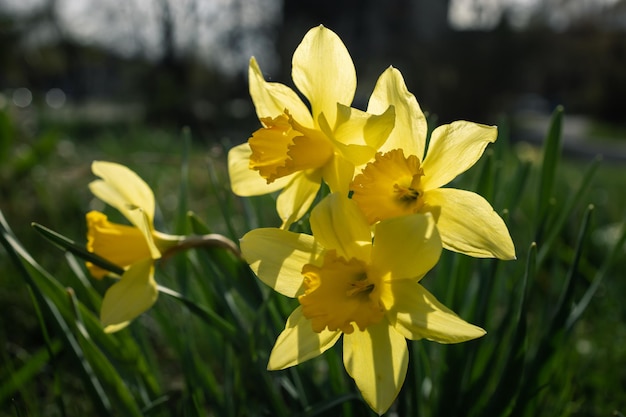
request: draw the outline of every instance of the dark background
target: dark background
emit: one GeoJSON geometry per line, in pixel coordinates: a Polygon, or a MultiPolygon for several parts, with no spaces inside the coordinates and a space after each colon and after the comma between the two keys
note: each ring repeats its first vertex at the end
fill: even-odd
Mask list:
{"type": "MultiPolygon", "coordinates": [[[[244,0],[223,1],[222,12],[235,19],[217,42],[223,50],[240,53],[230,66],[225,66],[218,50],[179,42],[182,33],[193,31],[189,38],[216,25],[223,16],[182,20],[174,18],[174,1],[158,0],[152,2],[158,12],[158,49],[150,53],[140,47],[120,53],[118,46],[133,41],[132,35],[108,42],[89,41],[67,28],[60,9],[68,1],[40,0],[36,6],[16,14],[0,0],[0,88],[6,109],[12,106],[11,96],[20,86],[32,92],[32,106],[42,105],[46,91],[59,87],[66,96],[62,111],[52,111],[44,105],[40,107],[53,121],[63,117],[78,123],[110,121],[162,125],[178,128],[186,124],[207,137],[230,127],[234,122],[257,125],[248,95],[246,76],[248,56],[257,55],[268,78],[291,85],[290,62],[292,53],[308,29],[321,23],[335,31],[343,40],[355,61],[359,84],[354,106],[364,108],[377,77],[389,64],[399,68],[423,109],[443,123],[459,119],[495,124],[500,116],[530,111],[548,115],[557,104],[563,104],[568,115],[583,115],[598,123],[620,129],[625,125],[624,104],[626,93],[626,1],[585,2],[581,0],[533,2],[521,0],[517,3],[539,4],[525,9],[524,23],[519,23],[520,6],[511,1],[456,0],[475,13],[474,22],[461,27],[449,24],[453,1],[427,0],[356,1],[309,0],[276,2],[256,0],[258,8],[251,11],[244,0]],[[269,14],[262,23],[248,24],[250,13],[269,14]],[[250,45],[253,39],[264,39],[266,44],[250,45]],[[88,112],[94,102],[104,105],[88,112]]],[[[109,19],[111,33],[123,33],[115,26],[124,10],[102,4],[102,18],[109,19]]],[[[187,1],[185,13],[193,17],[201,5],[212,1],[187,1]]],[[[131,25],[142,25],[142,19],[150,19],[138,12],[131,18],[131,25]]]]}

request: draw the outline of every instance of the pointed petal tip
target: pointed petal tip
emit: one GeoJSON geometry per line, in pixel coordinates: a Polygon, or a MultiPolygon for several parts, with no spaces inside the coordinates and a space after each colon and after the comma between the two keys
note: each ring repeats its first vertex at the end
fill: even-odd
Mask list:
{"type": "Polygon", "coordinates": [[[117,332],[127,327],[130,323],[130,321],[124,321],[126,322],[117,323],[107,324],[103,322],[102,324],[104,328],[105,329],[103,329],[105,333],[110,334],[117,332]]]}

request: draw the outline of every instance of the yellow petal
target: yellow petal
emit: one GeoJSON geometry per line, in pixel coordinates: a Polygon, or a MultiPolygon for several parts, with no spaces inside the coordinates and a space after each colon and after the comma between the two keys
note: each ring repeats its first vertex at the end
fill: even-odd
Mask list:
{"type": "Polygon", "coordinates": [[[151,225],[153,221],[155,206],[155,202],[153,193],[149,186],[134,172],[125,166],[115,163],[100,161],[94,161],[92,164],[92,172],[103,179],[94,181],[90,184],[90,188],[94,195],[109,205],[117,209],[130,221],[134,224],[139,227],[135,222],[137,219],[135,215],[127,214],[139,207],[147,216],[151,225]]]}
{"type": "Polygon", "coordinates": [[[439,259],[442,249],[441,241],[433,217],[429,214],[413,214],[384,220],[375,226],[375,237],[372,252],[372,265],[383,274],[390,273],[390,279],[397,279],[420,278],[436,265],[439,259]]]}
{"type": "Polygon", "coordinates": [[[466,322],[441,303],[419,283],[409,280],[398,280],[391,283],[391,291],[393,298],[393,303],[388,309],[387,317],[398,332],[408,339],[417,340],[422,338],[441,343],[458,343],[474,339],[483,336],[486,332],[481,328],[466,322]]]}
{"type": "Polygon", "coordinates": [[[250,196],[267,194],[281,189],[292,180],[293,175],[277,179],[268,185],[266,181],[258,172],[249,168],[249,162],[252,152],[248,143],[245,143],[234,147],[228,152],[228,166],[231,188],[234,194],[241,196],[250,196]]]}
{"type": "Polygon", "coordinates": [[[309,110],[296,93],[290,88],[280,83],[266,82],[260,69],[254,57],[250,59],[249,72],[249,90],[259,119],[268,117],[274,118],[288,110],[291,115],[302,124],[308,127],[313,127],[313,121],[309,110]]]}
{"type": "Polygon", "coordinates": [[[334,345],[341,335],[341,331],[332,331],[324,330],[318,333],[313,331],[311,325],[310,321],[303,316],[301,307],[298,307],[288,318],[285,328],[278,338],[271,352],[268,367],[269,370],[278,370],[293,366],[318,356],[334,345]]]}
{"type": "Polygon", "coordinates": [[[328,186],[331,192],[336,192],[347,195],[349,191],[349,186],[355,171],[355,166],[344,158],[336,154],[322,169],[322,176],[325,182],[328,186]]]}
{"type": "Polygon", "coordinates": [[[241,252],[255,274],[266,284],[285,296],[294,297],[303,293],[303,282],[302,269],[305,264],[321,264],[322,260],[321,255],[324,248],[316,242],[312,236],[304,234],[300,234],[274,228],[262,228],[250,231],[241,238],[240,242],[241,252]]]}
{"type": "Polygon", "coordinates": [[[373,410],[380,415],[387,411],[397,396],[403,384],[406,375],[408,363],[408,352],[405,338],[391,327],[384,319],[381,323],[369,326],[365,331],[356,331],[351,334],[344,334],[343,351],[344,364],[347,371],[354,380],[364,399],[373,410]]]}
{"type": "Polygon", "coordinates": [[[313,118],[317,119],[320,113],[324,113],[330,125],[334,126],[336,118],[336,103],[351,105],[356,89],[356,72],[351,58],[346,48],[339,37],[332,31],[320,25],[307,33],[294,53],[292,61],[292,77],[296,86],[306,97],[311,105],[313,118]]]}
{"type": "Polygon", "coordinates": [[[414,95],[408,91],[401,73],[393,67],[389,67],[379,78],[369,101],[367,111],[369,113],[378,114],[384,111],[388,106],[395,106],[395,127],[379,151],[384,153],[393,149],[403,149],[406,156],[415,155],[421,160],[423,159],[427,129],[427,123],[424,115],[414,95]]]}
{"type": "Polygon", "coordinates": [[[475,257],[494,257],[507,260],[515,259],[515,248],[505,223],[484,198],[477,194],[469,191],[447,188],[442,188],[427,191],[424,196],[426,206],[438,206],[440,211],[437,222],[437,226],[444,248],[475,257]]]}
{"type": "MultiPolygon", "coordinates": [[[[395,110],[393,106],[387,107],[384,111],[377,115],[364,112],[338,103],[337,107],[338,111],[336,124],[333,130],[334,139],[345,145],[357,145],[371,147],[374,151],[380,148],[394,128],[395,118],[395,110]]],[[[356,163],[361,164],[367,161],[356,163]]]]}
{"type": "Polygon", "coordinates": [[[316,240],[327,249],[335,249],[338,255],[348,260],[354,258],[368,262],[370,258],[371,244],[371,230],[364,216],[356,204],[345,196],[338,193],[333,193],[324,198],[313,210],[310,219],[311,230],[316,240]]]}
{"type": "Polygon", "coordinates": [[[489,126],[463,121],[457,121],[450,124],[437,127],[432,133],[427,154],[423,162],[424,176],[422,183],[425,190],[437,188],[443,186],[475,164],[481,156],[486,146],[497,139],[497,127],[489,126]]]}
{"type": "MultiPolygon", "coordinates": [[[[138,228],[109,222],[105,214],[95,211],[91,211],[86,215],[87,225],[87,250],[102,257],[116,265],[125,268],[139,260],[152,257],[144,235],[138,228]]],[[[108,274],[109,272],[88,262],[87,266],[91,274],[96,278],[101,278],[108,274]]]]}
{"type": "Polygon", "coordinates": [[[292,178],[291,182],[287,184],[277,199],[277,209],[279,216],[283,221],[281,228],[288,229],[291,224],[304,216],[311,206],[318,192],[321,185],[321,179],[319,171],[301,171],[296,173],[292,178]]]}
{"type": "Polygon", "coordinates": [[[158,291],[153,276],[154,271],[152,259],[145,259],[134,264],[123,274],[121,279],[107,290],[103,299],[100,315],[101,320],[106,332],[111,332],[116,331],[123,327],[138,316],[150,308],[155,302],[158,296],[158,291]]]}

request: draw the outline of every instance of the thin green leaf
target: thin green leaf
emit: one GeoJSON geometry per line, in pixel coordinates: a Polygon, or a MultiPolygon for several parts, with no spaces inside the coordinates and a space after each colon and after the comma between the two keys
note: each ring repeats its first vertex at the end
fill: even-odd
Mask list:
{"type": "Polygon", "coordinates": [[[560,157],[561,147],[561,139],[563,112],[563,106],[557,106],[552,115],[550,124],[544,144],[543,153],[543,159],[539,183],[539,195],[536,220],[541,222],[545,215],[549,201],[551,198],[557,169],[560,157]]]}
{"type": "Polygon", "coordinates": [[[239,343],[240,341],[237,336],[238,334],[237,330],[234,326],[212,311],[206,309],[193,301],[188,299],[181,294],[173,290],[161,285],[157,286],[159,292],[172,298],[182,303],[193,313],[206,322],[218,329],[221,333],[232,341],[239,343]]]}
{"type": "Polygon", "coordinates": [[[575,277],[577,272],[583,249],[588,240],[588,236],[591,216],[594,210],[594,206],[590,205],[585,213],[582,224],[580,228],[575,250],[574,257],[570,265],[566,276],[566,280],[564,288],[557,303],[553,320],[552,320],[550,332],[554,333],[563,328],[569,314],[568,310],[572,303],[575,283],[575,277]]]}
{"type": "Polygon", "coordinates": [[[62,250],[70,252],[87,261],[102,268],[120,275],[124,274],[124,269],[116,265],[97,255],[86,250],[85,247],[77,244],[72,240],[48,228],[37,223],[32,223],[31,226],[37,231],[62,250]]]}
{"type": "MultiPolygon", "coordinates": [[[[77,317],[76,310],[89,319],[90,331],[104,336],[101,325],[95,326],[96,321],[92,314],[81,305],[72,304],[66,290],[51,276],[37,264],[17,240],[8,227],[0,211],[0,240],[5,247],[18,270],[33,290],[38,303],[46,308],[46,316],[51,318],[64,337],[66,344],[74,355],[80,365],[80,369],[86,382],[86,387],[92,395],[92,399],[98,404],[98,408],[110,414],[113,410],[111,400],[98,375],[104,368],[113,369],[105,364],[109,360],[97,357],[90,351],[85,351],[79,340],[72,331],[72,326],[76,323],[77,317]],[[88,359],[99,359],[92,362],[88,359]]],[[[119,377],[111,379],[112,374],[104,373],[108,377],[107,382],[112,383],[109,387],[114,389],[115,399],[120,408],[127,416],[140,416],[139,408],[130,395],[127,388],[119,388],[123,383],[119,377]]],[[[80,328],[84,328],[85,324],[80,320],[80,328]]]]}
{"type": "Polygon", "coordinates": [[[50,348],[46,347],[40,349],[30,356],[23,366],[16,370],[10,371],[9,375],[5,377],[0,385],[0,403],[4,403],[7,399],[15,394],[22,387],[38,375],[43,368],[47,365],[54,355],[58,354],[61,350],[62,344],[58,339],[54,339],[50,344],[50,348]]]}
{"type": "Polygon", "coordinates": [[[571,216],[573,209],[577,206],[588,189],[601,161],[601,157],[596,157],[588,167],[585,172],[581,183],[575,193],[571,194],[564,206],[558,210],[558,214],[556,215],[554,220],[550,222],[545,222],[550,226],[541,245],[538,256],[538,264],[540,265],[545,261],[567,220],[571,216]]]}
{"type": "Polygon", "coordinates": [[[621,235],[617,240],[610,250],[595,278],[581,299],[572,310],[565,324],[566,331],[570,331],[572,327],[578,320],[584,312],[598,289],[604,278],[607,274],[617,258],[622,252],[623,248],[626,243],[626,227],[623,222],[621,235]]]}

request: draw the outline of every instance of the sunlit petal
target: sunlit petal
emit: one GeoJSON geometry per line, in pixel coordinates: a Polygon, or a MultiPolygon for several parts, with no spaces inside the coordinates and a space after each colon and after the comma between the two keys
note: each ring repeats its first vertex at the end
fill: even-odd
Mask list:
{"type": "Polygon", "coordinates": [[[442,248],[441,241],[433,217],[429,214],[414,214],[387,219],[377,224],[375,230],[375,236],[372,253],[372,264],[383,273],[390,273],[389,279],[420,278],[436,265],[439,259],[442,248]]]}
{"type": "Polygon", "coordinates": [[[300,123],[308,127],[313,127],[313,120],[307,106],[304,104],[295,91],[283,84],[271,82],[266,82],[256,60],[253,56],[250,60],[249,71],[249,88],[251,97],[255,106],[256,112],[259,119],[268,117],[273,118],[278,116],[288,110],[291,115],[300,123]]]}
{"type": "Polygon", "coordinates": [[[331,192],[337,192],[344,195],[348,195],[350,183],[354,175],[355,169],[354,165],[346,159],[336,155],[336,156],[329,161],[322,169],[322,176],[329,188],[331,192]]]}
{"type": "Polygon", "coordinates": [[[463,121],[457,121],[450,124],[437,127],[432,133],[427,154],[423,162],[424,176],[422,183],[425,190],[437,188],[443,186],[475,164],[481,156],[487,145],[494,142],[497,137],[497,127],[489,126],[463,121]]]}
{"type": "Polygon", "coordinates": [[[319,190],[321,183],[320,172],[316,171],[302,171],[296,173],[292,178],[291,182],[287,184],[278,197],[276,205],[279,216],[283,221],[282,228],[286,229],[294,222],[304,216],[311,206],[319,190]]]}
{"type": "Polygon", "coordinates": [[[401,73],[393,67],[389,67],[379,78],[368,104],[367,113],[379,114],[391,105],[395,107],[395,127],[379,151],[383,153],[393,149],[403,149],[405,155],[415,155],[422,161],[427,131],[427,123],[424,115],[414,95],[408,91],[401,73]]]}
{"type": "Polygon", "coordinates": [[[279,178],[269,184],[258,172],[249,168],[249,162],[252,152],[248,143],[246,143],[233,147],[228,154],[228,166],[231,188],[234,194],[241,196],[250,196],[267,194],[281,189],[293,179],[293,175],[279,178]]]}
{"type": "Polygon", "coordinates": [[[154,268],[152,259],[146,259],[133,264],[122,276],[120,281],[111,286],[106,292],[102,302],[100,317],[101,321],[107,332],[111,332],[119,329],[119,325],[132,320],[147,310],[154,304],[157,299],[158,293],[157,287],[153,277],[154,268]]]}
{"type": "Polygon", "coordinates": [[[303,292],[303,284],[302,267],[306,264],[318,264],[322,262],[321,255],[324,248],[316,242],[312,236],[304,234],[300,234],[274,228],[262,228],[253,230],[244,235],[240,241],[241,250],[244,257],[258,277],[266,284],[278,292],[289,297],[295,297],[303,292]]]}
{"type": "MultiPolygon", "coordinates": [[[[337,120],[333,131],[334,139],[340,143],[346,145],[354,145],[367,146],[375,150],[380,148],[394,128],[395,118],[395,111],[393,106],[389,106],[383,110],[380,114],[371,114],[346,106],[338,104],[337,109],[338,109],[337,120]]],[[[367,161],[356,163],[361,164],[367,161]]]]}
{"type": "Polygon", "coordinates": [[[92,172],[103,179],[94,181],[89,186],[94,195],[106,203],[120,211],[129,221],[133,222],[134,216],[128,216],[128,212],[140,208],[147,216],[151,224],[154,218],[155,202],[153,193],[150,188],[137,174],[126,167],[116,163],[101,161],[94,161],[92,164],[92,172]]]}
{"type": "Polygon", "coordinates": [[[343,342],[343,357],[346,370],[355,381],[365,400],[374,411],[381,415],[388,410],[400,391],[406,375],[408,363],[408,352],[405,337],[390,327],[388,322],[385,320],[378,324],[369,326],[365,331],[356,331],[351,334],[345,334],[343,342]]]}
{"type": "Polygon", "coordinates": [[[393,298],[393,303],[389,308],[387,316],[395,329],[405,337],[413,340],[426,339],[441,343],[458,343],[474,339],[483,336],[486,332],[479,327],[466,322],[441,303],[419,283],[409,280],[398,280],[391,283],[391,291],[393,298]]]}
{"type": "Polygon", "coordinates": [[[310,219],[311,229],[316,240],[327,249],[335,249],[338,255],[346,259],[355,258],[369,262],[371,247],[371,231],[366,220],[357,205],[346,197],[334,192],[322,200],[313,210],[310,219]]]}
{"type": "Polygon", "coordinates": [[[469,191],[447,188],[442,188],[428,191],[424,194],[425,205],[439,207],[440,211],[437,221],[437,225],[444,247],[451,250],[475,257],[494,257],[507,260],[515,259],[515,250],[513,242],[504,221],[493,209],[489,202],[479,195],[469,191]]]}
{"type": "Polygon", "coordinates": [[[285,328],[278,338],[271,352],[268,367],[269,370],[277,370],[296,365],[318,356],[334,345],[341,335],[341,331],[332,331],[324,330],[318,333],[313,331],[309,320],[302,315],[302,308],[298,307],[290,316],[287,321],[285,328]]]}
{"type": "Polygon", "coordinates": [[[351,105],[356,89],[356,72],[351,58],[341,39],[332,31],[321,25],[312,29],[306,34],[294,53],[292,61],[292,77],[296,86],[307,98],[311,104],[313,117],[316,119],[319,114],[324,112],[330,125],[334,126],[336,118],[336,103],[351,105]]]}

